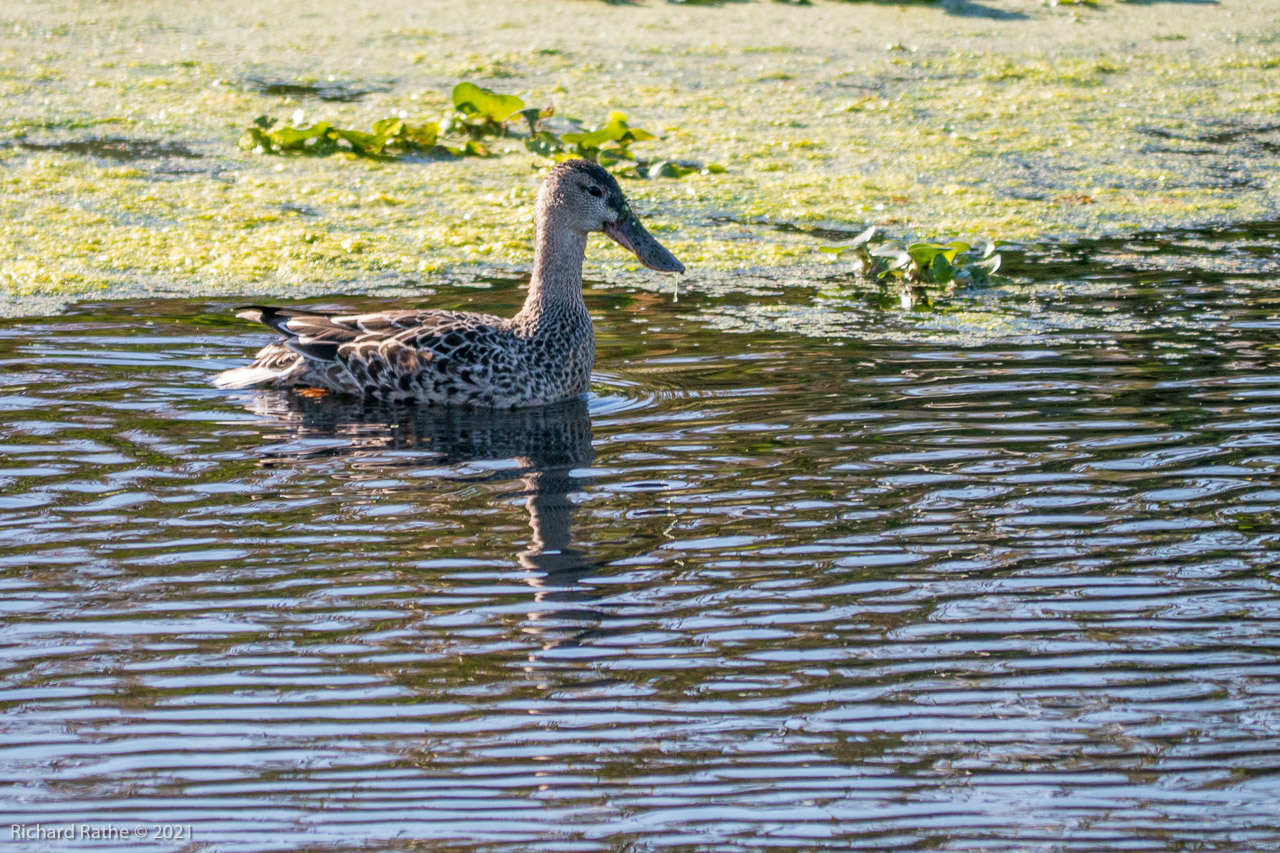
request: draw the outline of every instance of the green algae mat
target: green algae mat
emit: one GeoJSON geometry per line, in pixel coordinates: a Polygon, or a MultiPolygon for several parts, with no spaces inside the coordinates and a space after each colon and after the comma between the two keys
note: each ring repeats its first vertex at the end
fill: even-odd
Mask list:
{"type": "MultiPolygon", "coordinates": [[[[450,113],[455,86],[465,81],[589,131],[617,112],[646,133],[631,145],[635,156],[659,167],[626,183],[638,211],[691,270],[681,287],[719,291],[815,280],[842,269],[840,257],[817,250],[874,224],[885,236],[905,239],[1047,241],[1280,219],[1280,2],[1159,3],[1050,6],[1005,0],[897,6],[841,2],[618,5],[592,1],[384,3],[324,7],[284,0],[263,4],[71,3],[9,4],[0,15],[0,181],[0,314],[48,313],[75,299],[175,295],[417,294],[438,282],[471,283],[527,270],[531,257],[531,205],[540,174],[551,162],[516,134],[487,137],[481,157],[424,146],[396,157],[364,156],[338,145],[325,156],[276,155],[237,144],[259,116],[296,127],[386,128],[389,118],[420,129],[450,113]]],[[[601,241],[590,250],[589,276],[665,288],[671,287],[601,241]]]]}

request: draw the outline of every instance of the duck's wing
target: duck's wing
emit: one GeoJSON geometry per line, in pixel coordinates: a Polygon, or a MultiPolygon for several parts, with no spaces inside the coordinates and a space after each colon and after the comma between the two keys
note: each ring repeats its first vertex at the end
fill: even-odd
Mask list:
{"type": "Polygon", "coordinates": [[[350,358],[376,351],[381,346],[404,346],[436,352],[452,332],[464,333],[496,328],[504,322],[501,318],[484,314],[435,310],[409,310],[354,314],[347,314],[261,306],[245,306],[234,310],[237,317],[267,325],[285,336],[283,343],[288,349],[305,357],[325,361],[335,361],[341,357],[350,358]],[[352,349],[346,344],[360,344],[352,349]]]}
{"type": "Polygon", "coordinates": [[[390,311],[365,314],[344,314],[247,305],[235,310],[238,317],[262,323],[285,335],[283,340],[262,351],[252,368],[262,367],[263,359],[278,361],[289,355],[303,372],[290,374],[294,384],[311,384],[369,394],[422,394],[428,397],[456,397],[464,401],[492,392],[491,381],[495,374],[512,374],[509,334],[502,319],[493,315],[435,310],[390,311]]]}

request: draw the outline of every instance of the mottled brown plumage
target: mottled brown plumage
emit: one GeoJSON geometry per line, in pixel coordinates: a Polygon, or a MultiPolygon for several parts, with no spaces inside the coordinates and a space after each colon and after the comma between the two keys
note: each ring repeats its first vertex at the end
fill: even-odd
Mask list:
{"type": "Polygon", "coordinates": [[[570,398],[586,392],[594,359],[594,331],[582,295],[582,269],[588,233],[602,230],[653,270],[683,272],[683,266],[645,230],[630,209],[616,181],[600,165],[574,159],[555,166],[539,189],[535,211],[536,234],[534,272],[522,310],[512,319],[467,312],[420,310],[392,311],[367,314],[338,314],[256,306],[235,309],[239,317],[265,323],[286,337],[260,351],[251,366],[225,371],[214,382],[221,387],[317,388],[350,395],[436,404],[508,408],[541,405],[570,398]]]}

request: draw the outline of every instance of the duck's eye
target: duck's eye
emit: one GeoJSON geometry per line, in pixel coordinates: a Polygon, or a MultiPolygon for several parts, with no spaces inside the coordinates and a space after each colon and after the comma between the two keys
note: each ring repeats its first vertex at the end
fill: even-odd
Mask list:
{"type": "Polygon", "coordinates": [[[603,197],[603,192],[600,187],[596,186],[589,186],[586,191],[593,196],[599,198],[603,197]]]}

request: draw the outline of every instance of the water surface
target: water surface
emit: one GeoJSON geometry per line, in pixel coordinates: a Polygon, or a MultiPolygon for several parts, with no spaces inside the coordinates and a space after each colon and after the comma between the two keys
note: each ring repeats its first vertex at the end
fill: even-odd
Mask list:
{"type": "MultiPolygon", "coordinates": [[[[79,305],[64,316],[0,324],[0,678],[0,813],[4,824],[191,824],[196,841],[147,849],[755,850],[760,849],[1280,849],[1280,584],[1280,381],[1274,276],[1251,255],[1200,257],[1188,235],[1177,253],[1116,245],[1043,257],[1053,282],[962,294],[937,313],[886,312],[876,294],[832,288],[750,301],[592,290],[601,349],[591,398],[541,410],[499,415],[378,407],[274,393],[220,392],[208,386],[214,372],[243,362],[270,334],[229,317],[226,303],[160,301],[79,305]]],[[[510,312],[521,298],[515,281],[488,291],[436,292],[431,304],[510,312]]],[[[17,843],[5,849],[75,849],[91,842],[17,843]]],[[[367,307],[405,303],[335,298],[315,305],[367,307]]]]}

